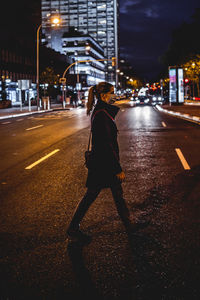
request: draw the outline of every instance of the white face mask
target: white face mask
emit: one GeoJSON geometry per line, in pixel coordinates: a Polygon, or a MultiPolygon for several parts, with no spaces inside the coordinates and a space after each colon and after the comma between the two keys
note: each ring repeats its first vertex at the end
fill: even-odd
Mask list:
{"type": "Polygon", "coordinates": [[[114,104],[116,100],[116,95],[115,94],[111,94],[110,97],[109,101],[106,103],[110,104],[114,104]]]}

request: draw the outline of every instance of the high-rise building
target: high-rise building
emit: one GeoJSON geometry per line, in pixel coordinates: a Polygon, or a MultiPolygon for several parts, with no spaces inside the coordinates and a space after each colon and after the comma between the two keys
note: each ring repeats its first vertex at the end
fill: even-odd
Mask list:
{"type": "MultiPolygon", "coordinates": [[[[105,57],[109,59],[115,56],[118,61],[118,0],[46,0],[42,0],[42,24],[43,32],[45,33],[47,46],[63,53],[65,52],[62,43],[62,38],[64,33],[72,31],[77,31],[86,35],[89,35],[99,43],[104,50],[105,57]],[[60,14],[62,20],[61,27],[55,31],[50,25],[49,27],[48,19],[50,15],[55,15],[60,14]]],[[[111,81],[115,81],[115,70],[111,62],[108,62],[106,70],[107,74],[107,80],[111,81]]]]}
{"type": "Polygon", "coordinates": [[[62,41],[63,47],[67,56],[71,58],[75,61],[79,61],[79,63],[75,65],[75,71],[71,68],[68,72],[72,74],[75,72],[78,76],[79,73],[81,77],[82,73],[87,76],[87,85],[89,86],[97,84],[102,81],[105,81],[105,66],[104,62],[100,61],[93,61],[89,63],[85,61],[92,60],[100,60],[104,59],[104,53],[103,49],[91,36],[87,35],[78,35],[78,33],[70,35],[68,32],[67,36],[63,35],[62,41]]]}

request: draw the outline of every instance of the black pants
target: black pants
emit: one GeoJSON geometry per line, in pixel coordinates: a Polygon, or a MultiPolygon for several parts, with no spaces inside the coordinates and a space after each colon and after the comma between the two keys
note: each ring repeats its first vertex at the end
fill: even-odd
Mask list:
{"type": "MultiPolygon", "coordinates": [[[[70,230],[75,230],[79,228],[79,224],[83,218],[90,206],[94,201],[97,197],[101,190],[101,188],[88,188],[87,192],[79,203],[76,209],[70,224],[69,227],[70,230]]],[[[129,211],[124,200],[123,195],[123,190],[120,182],[111,187],[112,194],[115,202],[118,213],[121,219],[125,226],[126,227],[130,226],[129,215],[129,211]]]]}

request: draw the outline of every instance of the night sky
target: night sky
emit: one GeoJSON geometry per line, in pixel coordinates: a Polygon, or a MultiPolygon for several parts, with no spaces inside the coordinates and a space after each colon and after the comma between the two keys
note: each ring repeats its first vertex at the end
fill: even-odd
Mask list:
{"type": "Polygon", "coordinates": [[[172,31],[184,22],[190,22],[192,16],[196,7],[200,7],[200,0],[120,0],[120,38],[121,54],[130,61],[137,74],[139,74],[147,80],[152,79],[161,71],[162,67],[158,60],[161,55],[167,50],[171,37],[172,31]]]}

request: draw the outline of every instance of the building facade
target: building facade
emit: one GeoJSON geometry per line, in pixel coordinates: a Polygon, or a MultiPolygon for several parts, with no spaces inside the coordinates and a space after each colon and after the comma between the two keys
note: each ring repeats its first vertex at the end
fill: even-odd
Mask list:
{"type": "MultiPolygon", "coordinates": [[[[36,99],[36,52],[34,43],[32,47],[27,47],[24,45],[7,45],[4,42],[4,46],[0,50],[0,100],[11,100],[13,106],[22,104],[26,103],[31,99],[36,99]]],[[[72,63],[72,59],[67,56],[48,48],[44,47],[40,47],[40,72],[44,71],[48,67],[53,68],[54,71],[61,76],[65,68],[72,63]]]]}
{"type": "Polygon", "coordinates": [[[89,60],[95,60],[104,59],[104,52],[102,47],[91,37],[87,35],[81,35],[75,34],[77,35],[64,34],[62,41],[62,46],[66,55],[71,58],[75,61],[79,62],[74,68],[69,70],[69,73],[73,74],[77,74],[77,82],[82,83],[80,79],[83,74],[86,75],[87,85],[89,86],[97,84],[100,82],[105,80],[105,65],[103,61],[83,62],[89,60]]]}
{"type": "Polygon", "coordinates": [[[18,104],[22,101],[26,101],[30,98],[35,98],[35,91],[36,87],[35,82],[36,77],[35,74],[35,62],[31,55],[26,52],[24,48],[13,48],[7,47],[4,43],[4,47],[0,51],[0,100],[11,100],[13,106],[18,104]],[[21,87],[20,85],[22,82],[25,83],[26,87],[21,87]]]}
{"type": "MultiPolygon", "coordinates": [[[[64,49],[62,46],[62,38],[64,33],[72,30],[77,31],[83,34],[89,34],[93,39],[97,41],[104,50],[105,58],[110,59],[115,56],[118,62],[118,0],[95,0],[91,1],[87,0],[42,0],[42,22],[43,32],[45,33],[47,46],[63,53],[64,53],[64,49]],[[57,13],[61,16],[62,23],[59,30],[53,30],[49,24],[49,20],[48,22],[49,15],[56,15],[57,13]]],[[[111,82],[115,82],[115,67],[113,67],[111,62],[106,62],[106,79],[111,82]]]]}

